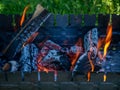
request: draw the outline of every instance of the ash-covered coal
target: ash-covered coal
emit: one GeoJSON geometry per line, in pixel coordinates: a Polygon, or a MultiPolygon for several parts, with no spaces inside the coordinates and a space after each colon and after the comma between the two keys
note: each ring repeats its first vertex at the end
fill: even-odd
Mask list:
{"type": "Polygon", "coordinates": [[[38,64],[37,62],[38,67],[41,66],[39,67],[44,67],[48,69],[52,69],[51,68],[54,70],[62,70],[66,71],[70,70],[70,65],[71,67],[70,60],[66,54],[61,51],[62,49],[60,46],[50,40],[47,40],[43,45],[43,47],[40,51],[38,57],[38,64]]]}

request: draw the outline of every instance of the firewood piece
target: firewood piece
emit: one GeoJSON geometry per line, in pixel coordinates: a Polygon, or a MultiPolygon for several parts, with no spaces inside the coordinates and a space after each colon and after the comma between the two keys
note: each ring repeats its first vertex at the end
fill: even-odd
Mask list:
{"type": "Polygon", "coordinates": [[[27,45],[22,49],[21,53],[22,57],[21,55],[20,59],[19,63],[20,61],[21,71],[25,71],[30,72],[33,70],[37,70],[37,64],[36,60],[37,58],[36,57],[38,53],[38,48],[33,44],[29,44],[27,45]]]}
{"type": "Polygon", "coordinates": [[[91,47],[95,47],[94,46],[96,47],[98,42],[98,35],[97,28],[93,28],[93,29],[87,32],[84,37],[84,45],[85,51],[90,51],[91,47]]]}
{"type": "Polygon", "coordinates": [[[21,28],[21,29],[18,33],[11,41],[8,45],[3,52],[3,54],[4,54],[9,57],[14,57],[16,53],[20,51],[23,45],[31,35],[37,31],[38,31],[38,30],[45,21],[49,18],[51,14],[45,9],[40,5],[37,5],[37,6],[36,10],[31,19],[27,22],[25,26],[21,28]]]}
{"type": "Polygon", "coordinates": [[[98,36],[97,28],[94,28],[92,29],[85,34],[84,39],[84,43],[85,53],[81,56],[79,57],[78,61],[77,61],[75,66],[73,70],[73,74],[74,76],[75,72],[85,73],[91,70],[93,71],[94,69],[94,65],[97,54],[97,50],[98,36]]]}
{"type": "Polygon", "coordinates": [[[76,63],[76,64],[72,72],[73,76],[74,76],[75,73],[78,73],[83,74],[89,71],[90,69],[91,71],[90,63],[89,65],[88,55],[86,51],[83,55],[81,55],[76,63]]]}

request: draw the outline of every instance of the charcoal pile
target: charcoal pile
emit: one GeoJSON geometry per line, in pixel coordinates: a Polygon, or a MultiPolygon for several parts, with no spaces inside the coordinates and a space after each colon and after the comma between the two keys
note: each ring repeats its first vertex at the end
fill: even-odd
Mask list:
{"type": "Polygon", "coordinates": [[[62,47],[54,42],[50,40],[47,40],[36,45],[37,44],[32,43],[28,44],[21,49],[19,58],[18,59],[20,60],[16,60],[19,64],[19,66],[17,70],[26,71],[24,72],[39,71],[51,71],[58,70],[67,71],[71,70],[74,72],[72,73],[78,72],[82,72],[82,73],[90,71],[92,71],[94,68],[95,63],[97,55],[97,43],[98,41],[97,28],[94,28],[88,32],[84,37],[84,43],[85,43],[84,47],[85,51],[83,51],[82,42],[80,38],[77,43],[69,48],[62,47]]]}
{"type": "MultiPolygon", "coordinates": [[[[35,38],[39,35],[40,35],[38,31],[44,22],[50,17],[51,13],[50,13],[45,9],[42,6],[38,5],[36,10],[31,19],[25,24],[11,41],[2,53],[0,53],[0,71],[8,71],[12,72],[17,71],[29,72],[36,71],[47,71],[45,72],[52,71],[72,71],[72,76],[76,75],[76,73],[84,74],[90,72],[95,72],[93,71],[99,72],[103,72],[120,71],[120,68],[115,68],[120,66],[119,62],[120,60],[117,60],[119,55],[116,55],[116,52],[115,52],[107,53],[108,45],[104,51],[100,51],[100,47],[105,43],[101,42],[99,46],[99,43],[98,28],[93,27],[89,28],[85,28],[88,30],[85,33],[81,32],[83,37],[79,36],[77,41],[74,45],[67,47],[67,45],[63,46],[57,43],[53,40],[50,40],[53,38],[48,38],[45,40],[40,40],[40,42],[38,38],[36,43],[35,38]],[[110,54],[108,55],[106,57],[106,54],[110,54]],[[111,56],[115,56],[114,58],[111,56]]],[[[105,39],[103,41],[106,43],[110,44],[112,33],[112,31],[107,31],[109,35],[110,36],[107,35],[105,39]]],[[[120,54],[120,52],[117,52],[118,53],[120,54]]]]}
{"type": "MultiPolygon", "coordinates": [[[[11,71],[9,72],[20,71],[28,72],[37,71],[47,71],[45,72],[52,71],[72,71],[72,76],[76,75],[76,73],[83,74],[90,72],[96,71],[99,72],[110,72],[116,70],[114,71],[119,71],[119,68],[115,68],[117,64],[119,67],[119,63],[115,63],[114,61],[115,61],[113,57],[111,56],[116,55],[114,51],[107,53],[110,54],[106,56],[106,60],[104,61],[100,59],[103,59],[102,54],[104,53],[98,49],[98,32],[97,28],[91,28],[84,36],[84,38],[79,38],[75,45],[74,45],[70,47],[63,47],[56,43],[51,40],[43,40],[42,42],[38,43],[32,42],[28,43],[23,47],[22,48],[19,53],[17,53],[15,57],[11,59],[1,57],[0,60],[0,71],[11,71]],[[81,41],[83,40],[84,42],[81,41]]],[[[119,57],[115,58],[118,59],[118,58],[119,57]]]]}

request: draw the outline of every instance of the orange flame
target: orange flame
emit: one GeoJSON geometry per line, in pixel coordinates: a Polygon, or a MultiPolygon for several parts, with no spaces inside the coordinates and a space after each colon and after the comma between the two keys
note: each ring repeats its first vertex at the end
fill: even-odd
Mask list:
{"type": "Polygon", "coordinates": [[[87,74],[87,81],[89,82],[90,81],[91,73],[89,71],[87,74]]]}
{"type": "Polygon", "coordinates": [[[107,53],[108,48],[111,42],[112,34],[112,25],[110,24],[108,24],[107,31],[107,37],[106,35],[105,42],[104,53],[103,57],[105,58],[107,53]]]}
{"type": "Polygon", "coordinates": [[[20,22],[20,25],[21,27],[25,19],[26,11],[28,10],[29,6],[28,4],[24,9],[20,22]]]}
{"type": "Polygon", "coordinates": [[[103,79],[104,82],[106,82],[107,78],[106,74],[104,74],[103,79]]]}
{"type": "Polygon", "coordinates": [[[49,71],[50,70],[42,66],[38,65],[38,71],[40,72],[41,71],[45,71],[47,74],[49,71]]]}
{"type": "Polygon", "coordinates": [[[88,58],[92,69],[91,70],[93,73],[94,69],[94,65],[91,59],[90,54],[92,52],[88,52],[88,58]]]}
{"type": "Polygon", "coordinates": [[[99,38],[98,40],[97,49],[99,50],[103,44],[105,40],[105,38],[99,38]]]}
{"type": "Polygon", "coordinates": [[[81,50],[77,48],[76,47],[77,50],[74,56],[73,55],[69,55],[71,58],[71,70],[72,70],[77,60],[82,52],[83,51],[81,47],[82,47],[82,39],[80,37],[75,45],[80,47],[81,49],[81,50]]]}

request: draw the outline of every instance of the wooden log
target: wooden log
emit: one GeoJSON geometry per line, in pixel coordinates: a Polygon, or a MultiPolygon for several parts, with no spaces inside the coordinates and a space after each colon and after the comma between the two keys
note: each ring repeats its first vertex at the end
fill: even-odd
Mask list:
{"type": "Polygon", "coordinates": [[[22,49],[21,53],[22,57],[21,55],[20,59],[19,63],[20,62],[21,71],[27,72],[36,71],[37,71],[37,62],[36,61],[37,57],[36,57],[38,54],[38,48],[33,44],[29,44],[27,45],[22,49]]]}
{"type": "Polygon", "coordinates": [[[16,36],[15,36],[4,50],[3,53],[4,55],[10,58],[13,58],[16,54],[16,53],[20,51],[24,44],[31,35],[37,31],[38,31],[38,30],[45,21],[49,18],[51,14],[45,9],[40,5],[37,5],[36,10],[33,15],[31,19],[27,22],[25,26],[21,28],[21,29],[16,36]]]}
{"type": "Polygon", "coordinates": [[[85,34],[84,39],[84,45],[85,53],[78,58],[78,61],[77,61],[72,73],[73,75],[74,76],[76,72],[81,73],[86,73],[91,70],[92,71],[94,71],[94,65],[97,54],[97,49],[98,35],[97,28],[94,28],[92,29],[85,34]]]}

